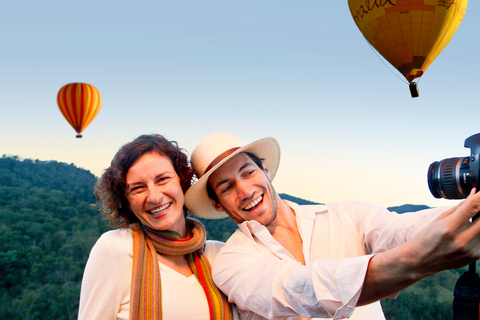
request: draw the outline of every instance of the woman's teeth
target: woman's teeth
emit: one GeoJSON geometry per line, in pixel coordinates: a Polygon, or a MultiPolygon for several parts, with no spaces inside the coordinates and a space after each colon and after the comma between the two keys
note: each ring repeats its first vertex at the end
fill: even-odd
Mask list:
{"type": "Polygon", "coordinates": [[[162,212],[166,209],[172,204],[170,203],[168,203],[164,205],[155,209],[150,211],[150,213],[156,215],[154,214],[158,214],[162,212]]]}

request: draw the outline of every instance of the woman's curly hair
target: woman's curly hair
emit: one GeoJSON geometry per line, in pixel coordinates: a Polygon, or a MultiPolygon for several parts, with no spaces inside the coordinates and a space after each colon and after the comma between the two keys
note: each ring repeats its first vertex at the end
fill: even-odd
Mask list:
{"type": "Polygon", "coordinates": [[[177,175],[179,176],[182,189],[184,194],[191,185],[194,172],[189,165],[187,156],[182,148],[179,148],[177,142],[167,140],[163,136],[156,134],[142,135],[131,142],[123,145],[114,157],[109,168],[108,167],[96,184],[94,191],[97,201],[96,205],[100,205],[100,211],[109,224],[113,227],[126,227],[139,220],[129,208],[129,204],[126,195],[127,184],[126,183],[126,175],[129,169],[139,158],[148,153],[155,152],[170,159],[177,175]]]}

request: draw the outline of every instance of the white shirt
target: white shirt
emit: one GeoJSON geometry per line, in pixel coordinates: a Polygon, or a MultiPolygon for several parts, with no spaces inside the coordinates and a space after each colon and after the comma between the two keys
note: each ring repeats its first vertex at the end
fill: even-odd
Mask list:
{"type": "Polygon", "coordinates": [[[217,255],[212,272],[215,283],[229,298],[230,302],[236,303],[242,319],[283,318],[299,315],[310,318],[357,319],[385,319],[379,302],[355,308],[363,285],[369,261],[374,254],[387,250],[404,243],[410,239],[446,208],[425,210],[413,213],[398,214],[390,212],[384,208],[357,202],[332,203],[325,205],[301,206],[291,202],[285,201],[295,211],[297,224],[303,243],[303,255],[306,263],[305,267],[274,239],[266,227],[255,221],[244,221],[217,255]]]}
{"type": "Polygon", "coordinates": [[[210,320],[210,315],[208,303],[204,290],[198,281],[195,275],[193,275],[186,277],[173,269],[159,262],[161,278],[162,302],[162,319],[187,319],[210,320]]]}
{"type": "MultiPolygon", "coordinates": [[[[98,240],[92,249],[84,271],[81,289],[78,319],[92,320],[119,319],[129,319],[133,258],[133,240],[131,230],[122,229],[105,232],[98,240]]],[[[208,304],[204,291],[194,275],[186,277],[165,265],[159,263],[161,276],[162,298],[162,311],[163,319],[210,319],[208,304]]],[[[211,265],[223,243],[216,241],[206,241],[205,254],[211,265]]],[[[234,317],[238,316],[234,309],[234,317]]]]}

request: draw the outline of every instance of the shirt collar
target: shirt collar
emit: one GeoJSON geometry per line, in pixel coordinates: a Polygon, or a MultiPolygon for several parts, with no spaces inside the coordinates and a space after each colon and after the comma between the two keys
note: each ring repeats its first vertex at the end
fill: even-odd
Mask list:
{"type": "MultiPolygon", "coordinates": [[[[298,205],[298,204],[288,200],[282,200],[295,212],[297,223],[297,225],[301,225],[300,221],[304,219],[310,220],[312,223],[315,219],[315,215],[318,213],[327,212],[327,208],[326,205],[298,205]],[[315,206],[315,210],[311,209],[315,206]]],[[[251,220],[249,221],[245,221],[238,225],[239,229],[244,233],[251,238],[253,238],[253,234],[267,228],[256,221],[251,220]]]]}

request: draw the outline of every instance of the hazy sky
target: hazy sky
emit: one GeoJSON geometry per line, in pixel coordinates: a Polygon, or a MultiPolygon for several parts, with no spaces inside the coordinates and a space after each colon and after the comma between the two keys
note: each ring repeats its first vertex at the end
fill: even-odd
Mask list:
{"type": "Polygon", "coordinates": [[[480,70],[480,3],[470,1],[463,21],[453,39],[430,67],[419,82],[420,97],[412,100],[405,80],[391,67],[386,65],[368,45],[351,18],[347,1],[304,0],[210,1],[206,0],[150,1],[94,0],[75,1],[1,0],[0,8],[0,154],[15,155],[25,158],[72,163],[99,176],[108,165],[119,147],[143,133],[160,133],[191,152],[202,138],[217,131],[231,131],[248,142],[267,136],[275,136],[282,148],[282,159],[274,185],[277,191],[318,202],[357,200],[388,206],[410,203],[437,206],[458,203],[450,200],[437,200],[430,194],[427,183],[427,169],[432,162],[452,157],[468,156],[471,152],[462,145],[467,137],[479,132],[480,70]],[[55,95],[63,85],[71,82],[87,82],[97,87],[103,98],[102,109],[80,139],[59,112],[55,95]]]}

